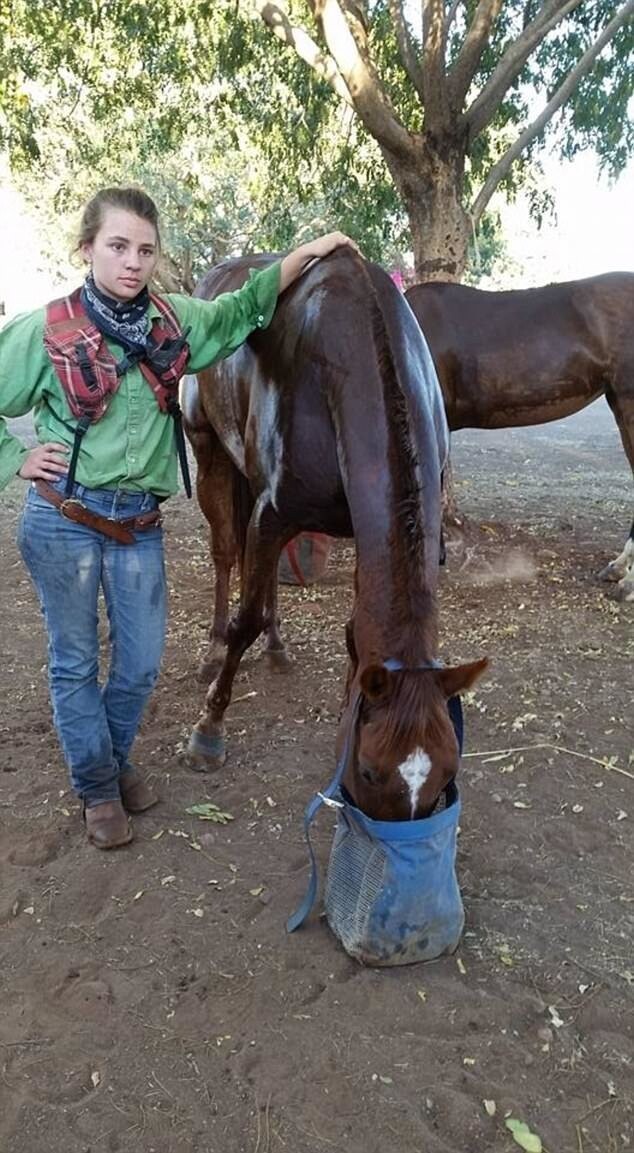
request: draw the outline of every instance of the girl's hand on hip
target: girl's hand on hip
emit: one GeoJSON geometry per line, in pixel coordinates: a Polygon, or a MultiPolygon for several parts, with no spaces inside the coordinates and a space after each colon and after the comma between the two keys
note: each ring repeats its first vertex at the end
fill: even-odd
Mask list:
{"type": "Polygon", "coordinates": [[[17,475],[25,479],[55,480],[67,473],[68,467],[65,458],[69,450],[65,445],[55,442],[49,442],[38,445],[28,453],[17,475]]]}

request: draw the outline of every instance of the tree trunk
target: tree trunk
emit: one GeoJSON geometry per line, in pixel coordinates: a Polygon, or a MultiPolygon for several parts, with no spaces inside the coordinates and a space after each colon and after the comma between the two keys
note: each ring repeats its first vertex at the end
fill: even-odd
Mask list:
{"type": "MultiPolygon", "coordinates": [[[[461,203],[464,162],[463,151],[454,143],[433,151],[428,142],[418,140],[414,159],[404,163],[401,157],[385,156],[408,213],[414,254],[416,278],[420,282],[435,280],[460,281],[466,267],[470,234],[470,220],[461,203]]],[[[443,475],[442,511],[443,524],[449,538],[462,526],[462,518],[456,497],[453,467],[449,457],[443,475]]]]}
{"type": "Polygon", "coordinates": [[[400,157],[385,154],[393,178],[407,210],[411,231],[416,277],[418,281],[440,280],[459,281],[463,276],[467,261],[470,235],[470,220],[462,205],[464,165],[464,151],[455,140],[445,141],[442,147],[419,138],[415,143],[410,157],[405,161],[400,157]]]}

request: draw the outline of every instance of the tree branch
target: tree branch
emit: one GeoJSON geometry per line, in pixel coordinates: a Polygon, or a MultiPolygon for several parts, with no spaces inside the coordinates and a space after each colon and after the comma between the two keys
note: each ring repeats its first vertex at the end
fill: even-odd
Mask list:
{"type": "Polygon", "coordinates": [[[445,67],[445,37],[444,0],[422,0],[423,26],[423,75],[425,118],[425,129],[434,135],[441,134],[449,123],[450,115],[445,67]]]}
{"type": "Polygon", "coordinates": [[[292,25],[287,14],[282,7],[270,0],[255,0],[255,7],[264,22],[279,40],[291,48],[307,63],[320,79],[325,80],[347,104],[352,105],[351,95],[332,57],[323,53],[313,39],[302,28],[292,25]]]}
{"type": "MultiPolygon", "coordinates": [[[[355,110],[367,129],[380,145],[399,157],[411,159],[413,141],[410,135],[400,122],[370,61],[366,50],[367,38],[356,11],[350,11],[351,18],[355,23],[356,39],[348,25],[340,0],[309,0],[310,6],[321,28],[329,51],[346,85],[355,110]]],[[[350,0],[343,0],[344,7],[351,8],[350,0]]]]}
{"type": "Polygon", "coordinates": [[[606,26],[595,42],[586,51],[548,102],[542,112],[520,135],[514,143],[493,167],[489,173],[472,207],[471,214],[474,224],[477,225],[487,204],[496,188],[509,171],[512,165],[522,152],[541,131],[559,109],[569,98],[574,90],[589,71],[595,60],[619,29],[634,12],[634,0],[628,0],[616,15],[606,26]]]}
{"type": "Polygon", "coordinates": [[[447,40],[452,24],[456,16],[462,0],[452,0],[449,10],[446,17],[444,29],[445,41],[447,40]]]}
{"type": "Polygon", "coordinates": [[[494,115],[505,93],[512,83],[516,80],[530,55],[551,29],[584,0],[545,0],[536,18],[526,26],[518,38],[512,42],[500,60],[482,91],[465,115],[468,134],[471,141],[486,127],[494,115]]]}
{"type": "Polygon", "coordinates": [[[389,0],[389,8],[396,34],[401,58],[411,81],[420,98],[424,101],[423,82],[423,76],[413,39],[403,13],[403,0],[389,0]]]}
{"type": "Polygon", "coordinates": [[[461,110],[463,102],[476,71],[484,49],[489,39],[492,28],[499,14],[503,0],[479,0],[472,22],[458,54],[448,73],[449,92],[451,104],[457,111],[461,110]]]}

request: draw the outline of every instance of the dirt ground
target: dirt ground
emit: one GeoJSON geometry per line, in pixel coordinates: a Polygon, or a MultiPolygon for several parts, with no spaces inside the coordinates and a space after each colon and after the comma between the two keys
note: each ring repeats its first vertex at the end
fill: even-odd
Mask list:
{"type": "MultiPolygon", "coordinates": [[[[441,591],[444,659],[492,658],[491,674],[466,698],[467,752],[460,775],[463,801],[458,868],[468,921],[459,952],[432,965],[386,970],[363,968],[343,952],[320,916],[289,938],[283,924],[304,893],[308,868],[300,821],[307,798],[329,780],[345,658],[343,624],[350,601],[352,551],[339,544],[323,585],[281,593],[284,632],[295,661],[291,675],[272,675],[257,654],[243,664],[228,722],[230,758],[216,777],[193,773],[182,753],[204,697],[193,671],[203,650],[212,592],[203,521],[197,508],[180,497],[167,506],[167,547],[171,592],[171,627],[163,674],[137,746],[137,763],[153,774],[163,803],[135,821],[135,843],[106,855],[86,845],[51,725],[45,681],[45,644],[32,590],[12,542],[24,486],[18,480],[3,494],[1,518],[0,988],[0,1150],[4,1153],[278,1153],[507,1153],[518,1148],[504,1123],[509,1114],[527,1123],[549,1153],[620,1153],[634,1148],[634,1048],[632,659],[634,607],[613,602],[594,574],[621,549],[631,518],[631,479],[604,402],[569,421],[532,430],[455,436],[455,462],[466,531],[452,543],[441,591]],[[224,826],[187,816],[188,805],[210,799],[235,818],[224,826]]],[[[327,860],[333,818],[325,812],[314,836],[323,868],[327,860]]]]}

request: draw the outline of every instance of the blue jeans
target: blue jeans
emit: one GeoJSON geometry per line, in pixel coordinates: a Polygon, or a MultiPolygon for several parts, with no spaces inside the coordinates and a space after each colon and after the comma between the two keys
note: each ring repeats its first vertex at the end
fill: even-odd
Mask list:
{"type": "MultiPolygon", "coordinates": [[[[69,521],[31,485],[19,525],[18,545],[37,591],[48,634],[49,685],[55,724],[74,789],[88,806],[120,798],[119,776],[132,768],[128,758],[147,701],[156,683],[164,644],[166,617],[166,588],[161,527],[157,526],[135,534],[136,543],[124,545],[90,528],[69,521]],[[99,681],[98,596],[102,588],[109,621],[110,663],[104,686],[99,681]]],[[[86,488],[76,484],[72,494],[94,512],[117,519],[126,519],[158,507],[154,494],[86,488]]],[[[64,480],[52,485],[62,494],[64,480]]]]}

